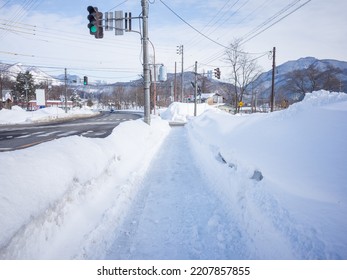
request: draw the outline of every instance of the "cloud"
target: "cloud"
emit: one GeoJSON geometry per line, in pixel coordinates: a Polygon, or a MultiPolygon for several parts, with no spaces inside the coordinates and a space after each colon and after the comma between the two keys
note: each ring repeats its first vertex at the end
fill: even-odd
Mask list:
{"type": "MultiPolygon", "coordinates": [[[[90,4],[88,1],[74,2],[69,6],[66,1],[57,2],[48,10],[46,4],[29,13],[18,6],[6,6],[4,12],[10,19],[20,10],[22,15],[15,23],[7,32],[0,30],[0,36],[2,40],[0,58],[4,62],[21,62],[25,64],[42,65],[57,67],[56,71],[63,73],[63,68],[80,75],[89,75],[91,79],[106,79],[112,81],[136,79],[142,72],[142,56],[140,35],[136,33],[127,33],[123,36],[115,36],[113,31],[104,32],[104,39],[99,40],[90,35],[87,26],[87,13],[86,6],[90,4]],[[5,52],[23,54],[23,56],[5,54],[5,52]],[[57,6],[61,7],[58,12],[57,6]]],[[[337,0],[328,1],[314,0],[243,45],[245,51],[256,53],[264,53],[276,45],[278,54],[277,64],[307,56],[347,60],[345,49],[347,38],[345,28],[347,21],[345,14],[347,3],[337,0]]],[[[274,2],[267,0],[233,1],[206,1],[188,0],[165,2],[190,24],[207,36],[223,45],[228,45],[233,39],[241,37],[265,23],[285,7],[294,1],[286,0],[274,2]]],[[[183,44],[185,52],[184,61],[185,69],[192,70],[194,63],[198,60],[199,71],[212,69],[223,65],[222,56],[224,49],[196,32],[164,6],[160,1],[156,0],[149,7],[149,37],[155,48],[156,62],[164,63],[170,72],[174,71],[175,60],[180,63],[181,57],[176,54],[176,46],[183,44]]],[[[136,16],[141,13],[140,1],[130,0],[121,4],[117,9],[129,12],[136,16]]],[[[116,6],[114,1],[106,0],[98,8],[104,12],[116,6]]],[[[259,60],[265,71],[271,69],[271,62],[266,56],[259,60]]],[[[138,31],[141,21],[133,19],[133,28],[138,31]]],[[[153,51],[151,47],[149,52],[153,57],[153,51]]],[[[2,29],[5,23],[1,20],[2,29]]],[[[301,1],[296,7],[306,1],[301,1]]]]}
{"type": "Polygon", "coordinates": [[[57,71],[61,71],[65,68],[81,75],[89,75],[92,80],[114,80],[124,77],[133,79],[137,78],[137,74],[141,73],[141,65],[138,58],[141,51],[141,43],[139,35],[135,34],[130,34],[125,40],[125,36],[116,37],[113,32],[105,32],[105,38],[100,40],[94,38],[94,36],[90,35],[87,26],[87,19],[79,15],[72,17],[63,17],[59,14],[33,12],[25,17],[25,21],[21,21],[16,23],[11,23],[2,44],[2,49],[12,54],[5,57],[4,62],[15,62],[19,60],[25,64],[43,66],[57,67],[57,71]],[[108,69],[109,71],[102,71],[102,69],[108,69]]]}

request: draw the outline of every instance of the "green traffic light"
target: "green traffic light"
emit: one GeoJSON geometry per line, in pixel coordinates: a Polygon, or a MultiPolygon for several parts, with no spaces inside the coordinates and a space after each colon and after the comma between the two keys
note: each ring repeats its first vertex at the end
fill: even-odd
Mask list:
{"type": "Polygon", "coordinates": [[[90,27],[90,30],[92,33],[96,33],[97,31],[97,26],[93,25],[90,27]]]}

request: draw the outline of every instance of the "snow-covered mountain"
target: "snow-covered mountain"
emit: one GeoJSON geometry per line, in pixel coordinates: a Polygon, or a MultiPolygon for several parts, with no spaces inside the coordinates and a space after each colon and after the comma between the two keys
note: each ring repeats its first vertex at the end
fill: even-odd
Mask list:
{"type": "Polygon", "coordinates": [[[26,73],[24,72],[28,71],[31,73],[34,80],[36,84],[45,83],[55,86],[61,85],[62,83],[60,80],[46,73],[37,67],[33,66],[26,66],[20,63],[15,63],[17,64],[0,64],[0,68],[3,73],[7,77],[11,80],[15,81],[18,74],[21,73],[26,73]]]}

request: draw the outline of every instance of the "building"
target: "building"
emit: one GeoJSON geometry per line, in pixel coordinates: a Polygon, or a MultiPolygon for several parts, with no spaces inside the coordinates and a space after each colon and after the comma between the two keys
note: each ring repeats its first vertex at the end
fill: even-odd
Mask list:
{"type": "MultiPolygon", "coordinates": [[[[65,101],[57,100],[46,100],[45,105],[46,106],[41,106],[37,105],[36,100],[30,100],[29,103],[28,109],[34,111],[32,110],[37,110],[43,107],[54,107],[65,108],[65,101]]],[[[70,110],[73,106],[73,101],[67,101],[67,106],[70,110]]]]}
{"type": "Polygon", "coordinates": [[[223,96],[217,93],[201,93],[200,98],[201,102],[204,103],[208,103],[210,105],[223,103],[223,96]]]}
{"type": "MultiPolygon", "coordinates": [[[[223,96],[217,93],[202,93],[197,96],[197,101],[200,103],[208,103],[209,105],[225,103],[223,101],[223,96]]],[[[194,96],[192,95],[193,96],[189,96],[186,100],[186,102],[194,102],[194,96]]]]}
{"type": "Polygon", "coordinates": [[[3,108],[7,109],[11,109],[13,101],[12,92],[12,90],[2,90],[1,101],[0,99],[1,104],[0,105],[0,109],[3,108]]]}

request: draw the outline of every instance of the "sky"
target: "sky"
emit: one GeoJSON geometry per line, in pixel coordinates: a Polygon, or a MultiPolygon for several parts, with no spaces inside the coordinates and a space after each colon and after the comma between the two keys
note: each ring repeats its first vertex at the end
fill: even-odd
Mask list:
{"type": "MultiPolygon", "coordinates": [[[[322,0],[216,0],[212,1],[186,0],[169,1],[165,0],[149,0],[149,39],[153,45],[150,49],[151,63],[164,64],[169,73],[173,73],[177,61],[177,71],[181,70],[181,56],[177,54],[177,46],[184,45],[184,71],[193,71],[194,63],[198,61],[198,72],[202,73],[220,67],[222,80],[226,81],[230,79],[230,67],[223,59],[223,53],[233,40],[242,39],[242,50],[257,60],[263,71],[269,71],[272,66],[270,51],[276,46],[276,65],[289,61],[309,56],[321,59],[334,59],[347,61],[347,54],[345,50],[347,43],[347,19],[345,15],[347,3],[339,0],[326,1],[322,0]]],[[[90,81],[102,80],[110,82],[137,80],[142,73],[141,35],[136,32],[128,32],[121,36],[116,36],[113,31],[104,31],[104,39],[96,39],[88,33],[87,6],[91,5],[97,7],[102,12],[121,10],[125,12],[131,12],[134,17],[140,16],[142,9],[140,0],[69,1],[31,0],[0,0],[0,62],[39,66],[47,73],[53,75],[63,74],[66,67],[68,74],[87,75],[90,81]]],[[[138,18],[132,21],[133,31],[139,31],[140,22],[138,18]]]]}

